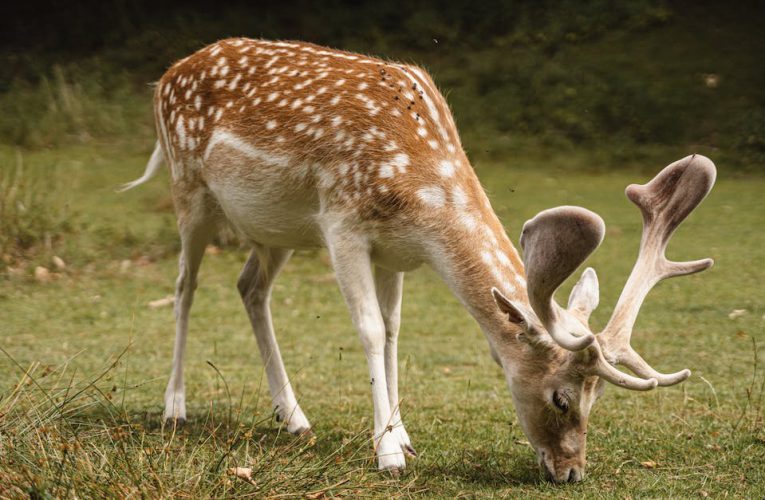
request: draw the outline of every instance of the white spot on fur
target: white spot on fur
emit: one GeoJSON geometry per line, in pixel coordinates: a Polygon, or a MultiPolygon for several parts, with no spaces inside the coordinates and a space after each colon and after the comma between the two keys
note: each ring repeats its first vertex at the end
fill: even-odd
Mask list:
{"type": "Polygon", "coordinates": [[[392,160],[392,164],[396,167],[402,172],[404,172],[406,167],[410,164],[410,161],[408,155],[404,153],[397,153],[392,160]]]}
{"type": "Polygon", "coordinates": [[[469,231],[474,231],[478,224],[476,219],[471,213],[466,211],[461,211],[463,212],[458,213],[458,220],[465,229],[469,231]]]}
{"type": "Polygon", "coordinates": [[[394,167],[389,163],[382,163],[379,168],[379,176],[382,178],[392,178],[395,174],[394,167]]]}
{"type": "Polygon", "coordinates": [[[507,255],[503,252],[498,249],[495,251],[495,255],[497,259],[500,264],[508,268],[511,264],[511,262],[507,255]]]}
{"type": "Polygon", "coordinates": [[[454,186],[452,190],[452,201],[457,207],[461,209],[466,207],[468,201],[467,196],[464,191],[460,186],[454,186]]]}
{"type": "Polygon", "coordinates": [[[176,124],[176,133],[178,140],[179,145],[182,149],[186,149],[186,132],[184,124],[184,119],[183,115],[180,115],[176,124]]]}
{"type": "Polygon", "coordinates": [[[438,186],[427,186],[417,190],[417,196],[425,204],[435,208],[439,208],[443,206],[445,202],[445,195],[443,189],[438,186]]]}
{"type": "Polygon", "coordinates": [[[272,130],[276,127],[277,123],[275,120],[269,120],[266,124],[266,129],[268,130],[272,130]]]}
{"type": "Polygon", "coordinates": [[[439,163],[438,170],[440,175],[444,177],[449,177],[453,176],[455,172],[455,168],[454,163],[448,160],[443,160],[439,163]]]}
{"type": "Polygon", "coordinates": [[[492,254],[488,251],[486,250],[482,250],[481,253],[481,258],[484,263],[488,265],[493,266],[494,262],[492,254]]]}
{"type": "Polygon", "coordinates": [[[328,189],[332,187],[336,181],[330,169],[324,168],[317,169],[318,180],[318,187],[321,189],[328,189]]]}
{"type": "Polygon", "coordinates": [[[231,82],[228,87],[228,90],[231,91],[235,90],[241,77],[241,74],[237,74],[236,76],[231,82]]]}

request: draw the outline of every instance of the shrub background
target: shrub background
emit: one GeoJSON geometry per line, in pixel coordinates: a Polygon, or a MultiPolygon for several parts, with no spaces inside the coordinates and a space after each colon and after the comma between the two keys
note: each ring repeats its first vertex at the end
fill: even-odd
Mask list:
{"type": "MultiPolygon", "coordinates": [[[[609,160],[633,158],[652,145],[669,145],[713,155],[740,169],[761,170],[765,159],[765,38],[761,34],[765,13],[762,2],[621,1],[544,1],[492,0],[480,2],[408,3],[327,1],[257,2],[145,1],[108,0],[77,2],[20,2],[6,8],[0,30],[0,141],[31,148],[129,135],[147,141],[152,134],[148,83],[156,80],[173,61],[219,38],[234,36],[298,39],[420,64],[431,71],[452,105],[468,152],[475,158],[501,159],[526,148],[587,148],[605,151],[609,160]]],[[[610,161],[604,168],[618,167],[620,161],[610,161]]]]}

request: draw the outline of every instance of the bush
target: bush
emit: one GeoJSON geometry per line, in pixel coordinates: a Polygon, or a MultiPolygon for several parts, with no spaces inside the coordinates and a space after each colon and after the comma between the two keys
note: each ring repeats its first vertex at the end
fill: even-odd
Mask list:
{"type": "Polygon", "coordinates": [[[3,256],[3,261],[7,263],[10,257],[18,256],[39,245],[44,245],[49,248],[66,232],[71,229],[67,210],[59,211],[51,199],[58,188],[56,177],[51,172],[25,171],[22,153],[17,149],[15,156],[15,162],[9,158],[3,158],[0,168],[0,252],[3,256]]]}
{"type": "Polygon", "coordinates": [[[7,92],[0,94],[0,136],[5,142],[26,147],[39,147],[56,146],[65,143],[83,143],[95,136],[100,137],[128,133],[136,124],[147,120],[146,111],[150,110],[150,91],[143,96],[132,89],[126,77],[112,76],[108,79],[94,71],[77,71],[75,67],[67,71],[57,65],[52,68],[50,75],[44,75],[35,83],[16,80],[7,92]],[[141,105],[139,99],[144,101],[141,105]]]}

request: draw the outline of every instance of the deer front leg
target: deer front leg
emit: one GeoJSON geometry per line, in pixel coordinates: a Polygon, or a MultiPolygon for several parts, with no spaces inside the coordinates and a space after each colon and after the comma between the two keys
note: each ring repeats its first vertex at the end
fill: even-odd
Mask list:
{"type": "Polygon", "coordinates": [[[417,454],[411,443],[401,418],[398,390],[397,343],[401,320],[401,309],[404,273],[390,271],[378,266],[375,273],[376,293],[386,332],[385,352],[384,353],[388,398],[392,411],[392,419],[393,433],[397,438],[404,453],[412,457],[416,456],[417,454]]]}
{"type": "Polygon", "coordinates": [[[325,231],[325,237],[341,292],[346,302],[354,325],[358,332],[367,357],[374,408],[374,443],[379,468],[395,471],[406,468],[405,458],[400,445],[398,436],[393,433],[393,421],[386,380],[385,357],[386,330],[376,295],[368,245],[366,239],[362,236],[336,226],[325,231]]]}

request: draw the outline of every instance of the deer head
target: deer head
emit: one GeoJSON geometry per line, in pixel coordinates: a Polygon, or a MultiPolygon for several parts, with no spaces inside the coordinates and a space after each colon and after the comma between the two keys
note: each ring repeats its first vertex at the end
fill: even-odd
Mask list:
{"type": "Polygon", "coordinates": [[[588,324],[588,318],[599,302],[598,279],[593,269],[587,268],[572,291],[566,309],[554,301],[554,292],[602,242],[606,226],[598,215],[580,207],[559,207],[541,212],[524,225],[520,241],[527,278],[528,304],[509,299],[496,289],[492,290],[496,303],[509,320],[508,327],[516,336],[524,352],[516,366],[510,367],[508,376],[520,423],[537,454],[540,466],[553,481],[578,481],[583,477],[588,416],[593,404],[603,391],[604,381],[624,388],[641,391],[676,384],[690,377],[689,369],[666,375],[656,371],[631,347],[630,340],[639,309],[651,288],[665,278],[699,272],[713,265],[711,258],[690,262],[672,262],[665,257],[665,250],[673,232],[711,190],[716,176],[714,164],[703,156],[693,155],[669,165],[647,184],[627,186],[626,195],[641,211],[643,218],[643,232],[638,257],[611,317],[603,331],[594,335],[588,324]],[[633,371],[633,375],[615,369],[618,363],[633,371]]]}

